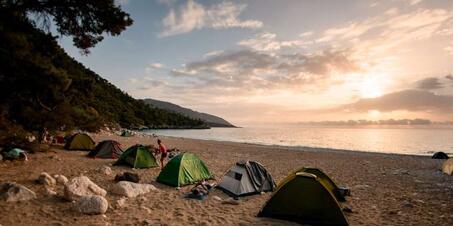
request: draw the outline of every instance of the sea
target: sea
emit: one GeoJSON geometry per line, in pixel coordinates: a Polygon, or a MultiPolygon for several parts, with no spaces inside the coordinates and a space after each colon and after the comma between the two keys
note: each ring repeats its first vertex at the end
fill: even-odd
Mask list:
{"type": "Polygon", "coordinates": [[[383,153],[391,153],[417,155],[431,155],[439,150],[453,155],[453,128],[440,128],[422,127],[399,127],[395,128],[381,127],[337,127],[294,125],[277,126],[273,125],[267,125],[263,126],[250,126],[239,128],[184,129],[145,130],[146,133],[165,136],[189,138],[206,140],[227,141],[246,143],[268,145],[275,145],[297,147],[305,147],[324,148],[383,153]]]}

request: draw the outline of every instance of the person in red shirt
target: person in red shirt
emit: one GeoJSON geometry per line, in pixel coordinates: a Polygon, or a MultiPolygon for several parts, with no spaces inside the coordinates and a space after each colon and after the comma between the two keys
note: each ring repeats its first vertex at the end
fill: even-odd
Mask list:
{"type": "Polygon", "coordinates": [[[167,149],[160,139],[157,140],[158,146],[158,151],[161,155],[160,161],[161,163],[161,168],[165,167],[164,166],[164,163],[163,163],[165,159],[167,156],[167,149]]]}

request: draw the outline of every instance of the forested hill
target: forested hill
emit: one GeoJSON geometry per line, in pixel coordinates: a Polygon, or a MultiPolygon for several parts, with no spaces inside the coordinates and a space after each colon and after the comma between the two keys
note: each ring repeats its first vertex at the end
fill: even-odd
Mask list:
{"type": "Polygon", "coordinates": [[[180,106],[172,103],[153,99],[147,98],[149,99],[144,99],[144,102],[154,107],[174,112],[179,113],[192,118],[195,119],[200,119],[204,121],[211,127],[236,127],[224,119],[214,115],[199,112],[186,108],[180,106]]]}
{"type": "Polygon", "coordinates": [[[20,18],[10,19],[15,16],[4,12],[0,12],[0,130],[18,127],[26,131],[38,131],[44,128],[51,130],[76,128],[94,131],[106,125],[118,124],[123,127],[130,128],[148,127],[153,128],[202,128],[207,127],[203,121],[190,118],[177,113],[151,107],[140,100],[136,100],[113,85],[69,56],[57,43],[55,38],[33,27],[26,19],[20,18]]]}

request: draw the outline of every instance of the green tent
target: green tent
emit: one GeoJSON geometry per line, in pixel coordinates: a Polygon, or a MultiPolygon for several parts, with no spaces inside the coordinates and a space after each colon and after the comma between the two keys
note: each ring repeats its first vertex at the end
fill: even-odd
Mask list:
{"type": "Polygon", "coordinates": [[[195,183],[203,180],[212,178],[212,174],[211,174],[206,166],[196,155],[189,153],[181,153],[170,160],[162,170],[158,176],[157,181],[164,184],[177,187],[181,186],[195,183]]]}
{"type": "Polygon", "coordinates": [[[140,145],[134,145],[126,150],[118,159],[115,163],[114,165],[128,165],[133,167],[134,168],[149,168],[155,167],[159,166],[155,158],[149,149],[144,146],[140,145]]]}
{"type": "Polygon", "coordinates": [[[305,172],[303,169],[292,173],[283,180],[258,215],[260,217],[268,217],[292,221],[304,224],[315,225],[348,225],[348,222],[334,194],[329,188],[325,186],[326,183],[323,178],[311,173],[305,172]]]}
{"type": "Polygon", "coordinates": [[[123,152],[123,151],[120,144],[116,141],[112,140],[105,140],[96,145],[95,149],[89,152],[88,155],[89,157],[100,158],[111,158],[115,159],[119,157],[123,152]]]}
{"type": "Polygon", "coordinates": [[[79,133],[72,135],[68,140],[65,145],[65,149],[72,150],[93,150],[95,146],[95,142],[93,140],[89,135],[82,133],[79,133]]]}

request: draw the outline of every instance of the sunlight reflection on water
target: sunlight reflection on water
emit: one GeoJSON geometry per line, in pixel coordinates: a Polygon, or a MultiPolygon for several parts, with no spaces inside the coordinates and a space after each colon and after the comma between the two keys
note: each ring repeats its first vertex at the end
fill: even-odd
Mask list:
{"type": "Polygon", "coordinates": [[[147,133],[154,133],[159,135],[199,139],[241,142],[272,145],[299,146],[317,147],[390,153],[426,155],[438,151],[443,151],[449,153],[453,153],[453,129],[417,128],[342,128],[320,127],[294,126],[264,127],[226,128],[215,128],[207,130],[148,130],[147,133]]]}

